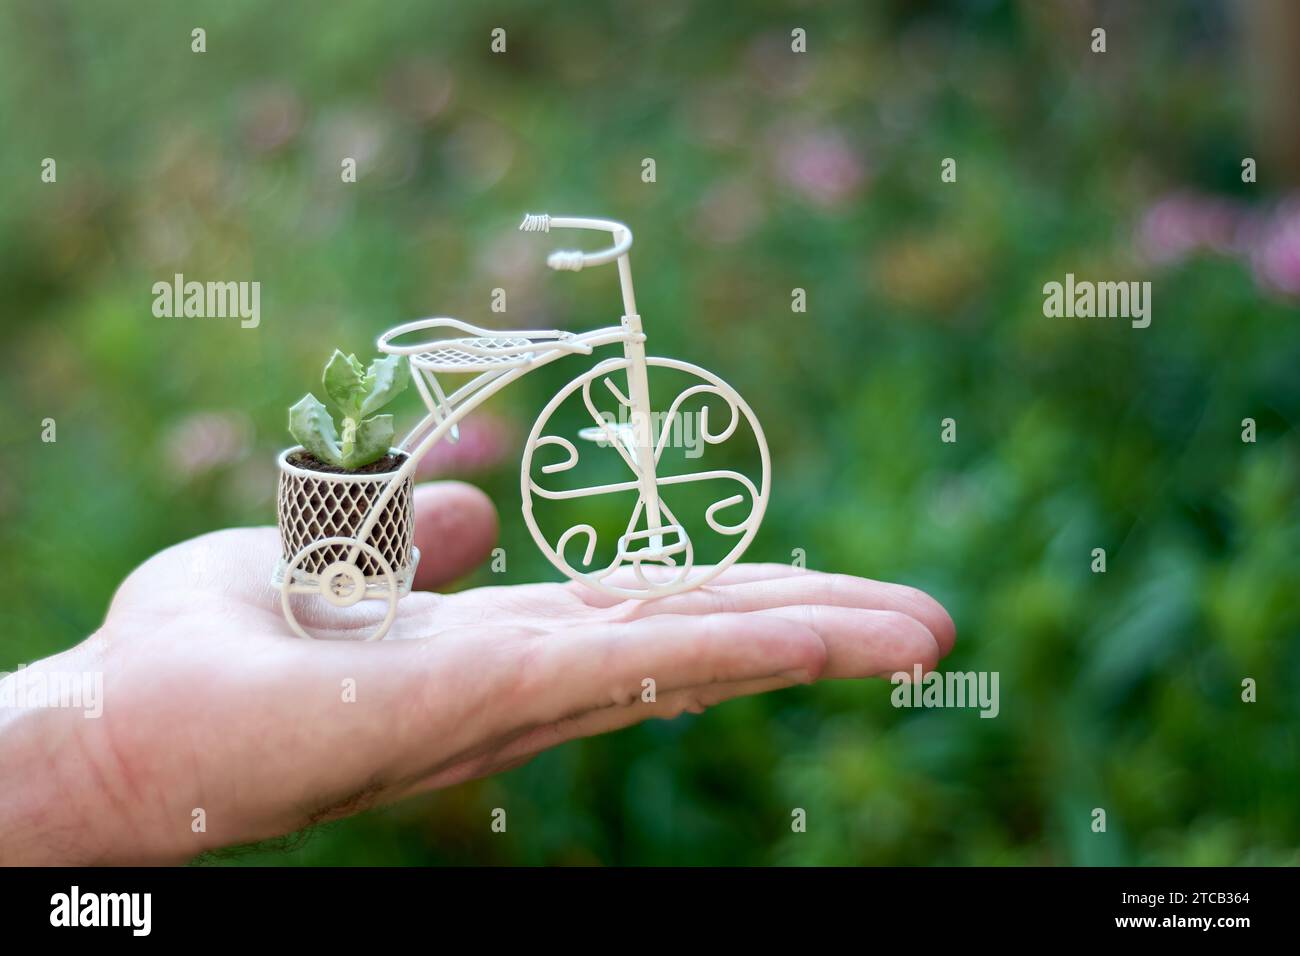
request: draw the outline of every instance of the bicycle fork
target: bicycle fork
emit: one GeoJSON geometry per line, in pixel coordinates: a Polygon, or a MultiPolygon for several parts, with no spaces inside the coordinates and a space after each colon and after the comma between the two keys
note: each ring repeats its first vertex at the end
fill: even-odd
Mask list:
{"type": "Polygon", "coordinates": [[[629,392],[631,425],[635,443],[634,453],[637,464],[641,496],[645,506],[651,553],[658,554],[663,548],[662,520],[656,477],[655,446],[652,415],[649,398],[645,347],[639,315],[631,314],[622,316],[622,324],[628,335],[624,348],[628,364],[627,373],[629,392]]]}
{"type": "Polygon", "coordinates": [[[590,254],[575,250],[557,251],[548,256],[547,265],[558,271],[578,271],[589,266],[617,261],[624,311],[621,321],[625,334],[624,353],[628,363],[628,381],[632,431],[635,448],[629,450],[637,466],[640,494],[646,510],[647,532],[628,532],[619,542],[623,552],[631,541],[644,537],[649,539],[649,556],[671,555],[684,549],[684,531],[674,526],[679,540],[667,549],[664,545],[664,527],[656,477],[655,440],[648,388],[646,356],[641,320],[636,307],[632,281],[629,252],[633,241],[631,230],[624,224],[610,220],[576,217],[554,217],[544,214],[526,214],[519,229],[530,232],[549,232],[552,227],[561,228],[591,229],[613,233],[614,244],[611,248],[590,254]]]}
{"type": "MultiPolygon", "coordinates": [[[[620,284],[625,313],[620,321],[627,335],[624,347],[625,356],[628,360],[628,379],[631,419],[636,446],[635,456],[638,466],[641,496],[645,506],[651,555],[659,555],[664,549],[663,526],[656,474],[656,454],[652,412],[649,398],[645,343],[641,317],[637,313],[628,251],[624,251],[617,259],[620,284]]],[[[615,235],[631,237],[625,228],[615,235]]]]}

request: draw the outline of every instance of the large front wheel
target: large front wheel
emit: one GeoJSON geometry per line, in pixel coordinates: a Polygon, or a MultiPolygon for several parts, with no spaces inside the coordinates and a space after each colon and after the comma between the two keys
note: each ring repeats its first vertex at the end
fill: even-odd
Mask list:
{"type": "Polygon", "coordinates": [[[626,358],[603,362],[561,388],[541,412],[525,444],[521,473],[523,517],[537,546],[556,568],[574,580],[615,597],[647,599],[685,591],[705,584],[740,558],[758,530],[766,507],[770,484],[770,460],[764,433],[751,408],[731,386],[709,371],[686,362],[654,357],[646,359],[650,409],[649,448],[637,448],[647,429],[636,427],[627,375],[630,363],[626,358]],[[650,457],[649,475],[641,464],[650,457]]]}

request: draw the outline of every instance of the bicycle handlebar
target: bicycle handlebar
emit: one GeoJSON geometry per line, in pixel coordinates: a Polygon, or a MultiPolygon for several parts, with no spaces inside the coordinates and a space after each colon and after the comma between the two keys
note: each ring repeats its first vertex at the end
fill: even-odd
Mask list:
{"type": "Polygon", "coordinates": [[[526,232],[549,232],[552,227],[583,229],[611,232],[615,238],[614,246],[598,252],[584,252],[580,250],[557,250],[548,256],[547,265],[555,271],[579,271],[587,266],[604,264],[618,259],[630,250],[633,240],[632,232],[625,224],[610,220],[576,217],[553,217],[546,214],[526,214],[519,228],[526,232]]]}

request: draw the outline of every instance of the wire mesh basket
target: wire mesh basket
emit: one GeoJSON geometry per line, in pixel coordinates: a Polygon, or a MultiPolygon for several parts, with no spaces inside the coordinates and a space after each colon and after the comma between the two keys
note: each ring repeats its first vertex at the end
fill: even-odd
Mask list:
{"type": "MultiPolygon", "coordinates": [[[[278,522],[282,549],[278,578],[289,560],[310,544],[326,538],[356,538],[387,482],[400,474],[402,483],[377,519],[364,541],[377,549],[407,590],[413,566],[413,482],[408,470],[368,474],[334,474],[303,469],[288,460],[300,447],[284,451],[279,458],[278,522]]],[[[305,555],[298,573],[317,576],[334,562],[347,561],[349,548],[341,544],[323,547],[305,555]]],[[[357,555],[357,565],[367,578],[378,577],[382,571],[368,554],[357,555]]]]}

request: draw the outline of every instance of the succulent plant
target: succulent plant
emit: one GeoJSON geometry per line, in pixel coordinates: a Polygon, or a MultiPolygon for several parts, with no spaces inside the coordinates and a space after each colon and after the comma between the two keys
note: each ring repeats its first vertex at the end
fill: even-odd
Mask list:
{"type": "Polygon", "coordinates": [[[338,428],[329,409],[310,392],[289,410],[289,429],[294,438],[309,452],[323,462],[349,470],[355,470],[382,458],[389,450],[393,437],[393,416],[372,414],[388,403],[405,388],[409,378],[407,366],[398,355],[389,355],[375,360],[365,369],[353,354],[345,355],[336,349],[325,367],[322,380],[325,393],[339,419],[338,428]]]}

